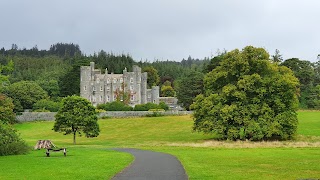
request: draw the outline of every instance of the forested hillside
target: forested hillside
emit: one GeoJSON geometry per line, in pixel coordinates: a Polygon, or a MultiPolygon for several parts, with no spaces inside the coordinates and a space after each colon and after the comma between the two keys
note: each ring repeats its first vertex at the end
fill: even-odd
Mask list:
{"type": "MultiPolygon", "coordinates": [[[[163,96],[177,96],[181,104],[187,109],[196,95],[203,92],[203,79],[204,75],[219,66],[226,52],[221,53],[214,57],[208,57],[201,59],[195,59],[189,56],[187,59],[178,60],[154,61],[139,61],[135,60],[128,54],[116,54],[107,52],[102,50],[91,55],[85,55],[81,50],[79,45],[70,43],[58,43],[52,45],[46,49],[39,50],[36,46],[30,49],[20,48],[14,43],[10,49],[0,48],[0,59],[1,67],[9,67],[8,64],[12,64],[13,69],[1,68],[1,75],[9,77],[5,84],[1,79],[2,85],[1,92],[10,95],[9,90],[11,86],[26,88],[23,85],[25,81],[30,81],[40,86],[48,95],[47,101],[59,102],[62,97],[79,93],[80,66],[89,65],[90,60],[96,63],[96,67],[104,72],[107,67],[109,73],[121,73],[125,67],[131,72],[133,64],[141,67],[144,72],[148,72],[148,86],[159,85],[163,96]]],[[[320,61],[313,63],[309,61],[296,58],[283,60],[278,50],[275,55],[271,56],[270,60],[281,65],[286,66],[293,70],[295,75],[300,80],[300,93],[299,91],[300,108],[307,108],[320,109],[320,61]]],[[[17,107],[25,108],[18,103],[14,102],[17,107]]],[[[11,96],[16,96],[12,93],[11,96]]]]}

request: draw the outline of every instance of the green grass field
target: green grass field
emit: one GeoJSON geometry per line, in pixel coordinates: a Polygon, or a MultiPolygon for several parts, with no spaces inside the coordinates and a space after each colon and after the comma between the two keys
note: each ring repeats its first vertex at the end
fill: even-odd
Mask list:
{"type": "Polygon", "coordinates": [[[115,147],[129,147],[146,149],[173,154],[181,161],[191,179],[297,179],[320,178],[320,142],[314,142],[320,134],[320,112],[304,111],[299,113],[299,138],[308,142],[278,142],[276,146],[271,142],[270,144],[245,142],[218,142],[212,141],[213,135],[204,135],[200,133],[193,133],[191,128],[193,123],[192,118],[188,116],[180,116],[145,118],[115,119],[99,120],[101,131],[100,137],[94,138],[77,137],[77,145],[72,145],[72,135],[66,136],[52,131],[53,122],[34,122],[18,124],[15,126],[29,145],[34,146],[39,139],[51,139],[58,147],[68,147],[68,153],[66,158],[62,153],[55,153],[49,158],[45,157],[44,150],[36,150],[26,155],[0,157],[0,165],[5,168],[0,168],[0,179],[108,179],[127,166],[134,160],[130,154],[116,152],[109,149],[115,147]],[[312,136],[313,141],[307,141],[312,136]]]}

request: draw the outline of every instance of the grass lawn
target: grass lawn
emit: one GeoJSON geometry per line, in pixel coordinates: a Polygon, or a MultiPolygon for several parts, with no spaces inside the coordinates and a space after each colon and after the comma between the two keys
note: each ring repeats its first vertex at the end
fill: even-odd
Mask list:
{"type": "MultiPolygon", "coordinates": [[[[15,126],[29,145],[34,146],[39,139],[50,139],[59,147],[68,147],[67,157],[63,157],[63,153],[56,153],[46,159],[44,150],[34,151],[26,155],[0,157],[0,164],[5,168],[0,168],[0,179],[46,179],[42,177],[57,179],[108,179],[131,163],[134,158],[128,154],[105,149],[115,147],[132,147],[164,152],[177,156],[184,166],[190,179],[293,179],[320,178],[320,146],[308,147],[298,148],[292,147],[254,147],[246,148],[242,147],[234,148],[219,146],[196,147],[191,144],[204,144],[214,137],[213,135],[204,135],[200,133],[193,133],[191,128],[193,123],[191,116],[173,116],[169,117],[114,119],[99,120],[101,132],[98,138],[77,137],[77,145],[72,145],[72,135],[65,136],[52,131],[53,122],[34,122],[18,124],[15,126]]],[[[320,112],[298,112],[299,118],[299,128],[298,133],[306,139],[310,136],[320,136],[320,112]]],[[[229,145],[236,144],[238,142],[225,142],[229,145]]]]}

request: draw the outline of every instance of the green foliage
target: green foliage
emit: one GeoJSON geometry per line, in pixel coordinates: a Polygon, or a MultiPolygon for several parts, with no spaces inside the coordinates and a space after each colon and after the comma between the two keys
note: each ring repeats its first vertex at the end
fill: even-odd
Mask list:
{"type": "Polygon", "coordinates": [[[89,61],[88,59],[84,58],[81,59],[77,59],[75,63],[72,67],[72,69],[62,76],[60,77],[58,82],[60,91],[60,96],[64,97],[67,96],[76,95],[80,95],[80,67],[83,66],[88,66],[90,62],[89,61]]]}
{"type": "Polygon", "coordinates": [[[40,100],[36,102],[33,106],[33,111],[44,112],[40,110],[46,110],[50,112],[58,112],[58,111],[61,107],[62,106],[61,102],[55,102],[51,100],[43,99],[44,100],[40,100]]]}
{"type": "Polygon", "coordinates": [[[159,105],[152,103],[147,103],[145,104],[139,104],[135,105],[134,110],[135,111],[148,111],[150,109],[155,109],[159,108],[159,105]]]}
{"type": "Polygon", "coordinates": [[[134,65],[134,61],[130,55],[120,54],[122,55],[116,55],[112,53],[106,53],[106,52],[102,50],[97,54],[99,55],[94,54],[94,55],[92,58],[95,63],[97,68],[102,69],[103,71],[107,68],[109,73],[112,72],[118,74],[122,74],[124,69],[127,68],[129,72],[130,71],[132,70],[132,66],[134,65]]]}
{"type": "Polygon", "coordinates": [[[13,71],[14,67],[14,64],[12,60],[8,61],[7,65],[0,64],[0,93],[4,91],[6,87],[10,84],[9,77],[8,73],[9,74],[13,71]]]}
{"type": "Polygon", "coordinates": [[[15,110],[21,110],[21,108],[26,109],[32,109],[33,104],[42,99],[47,99],[48,97],[47,92],[42,89],[38,84],[32,81],[22,81],[11,84],[8,89],[8,96],[12,98],[15,106],[15,110]]]}
{"type": "Polygon", "coordinates": [[[69,96],[64,98],[62,102],[63,103],[62,107],[58,112],[55,117],[56,118],[53,130],[57,132],[64,132],[64,134],[73,134],[73,143],[76,144],[76,134],[77,132],[80,136],[82,132],[88,137],[97,137],[100,133],[98,122],[97,124],[98,119],[96,114],[95,109],[89,101],[83,98],[76,96],[69,96]]]}
{"type": "Polygon", "coordinates": [[[15,129],[11,126],[5,123],[0,120],[0,156],[13,155],[21,154],[25,154],[27,153],[29,149],[26,143],[20,138],[15,129]]]}
{"type": "Polygon", "coordinates": [[[160,76],[159,78],[158,72],[154,67],[150,66],[145,66],[147,67],[143,67],[142,71],[145,72],[147,72],[147,82],[148,88],[151,88],[152,86],[156,86],[158,85],[160,81],[160,76]]]}
{"type": "Polygon", "coordinates": [[[2,94],[0,94],[0,121],[7,123],[12,124],[16,122],[16,117],[14,111],[13,113],[14,106],[11,98],[9,98],[2,94]]]}
{"type": "Polygon", "coordinates": [[[158,109],[163,109],[167,111],[168,109],[169,111],[169,106],[164,102],[160,102],[158,106],[160,108],[158,109]]]}
{"type": "Polygon", "coordinates": [[[139,104],[135,105],[134,110],[135,111],[150,111],[152,109],[160,109],[167,110],[169,109],[168,105],[167,105],[163,102],[158,103],[160,104],[149,103],[143,104],[139,104]]]}
{"type": "Polygon", "coordinates": [[[164,116],[161,112],[161,111],[156,110],[155,112],[154,110],[152,114],[146,114],[146,117],[160,117],[164,116]]]}
{"type": "Polygon", "coordinates": [[[127,105],[120,101],[114,101],[112,102],[103,104],[99,104],[97,107],[97,109],[102,109],[106,111],[132,111],[133,109],[132,107],[127,105]]]}
{"type": "Polygon", "coordinates": [[[312,63],[308,61],[297,59],[299,58],[292,58],[284,61],[284,62],[280,64],[289,68],[293,71],[295,76],[299,79],[300,83],[300,90],[301,92],[299,98],[300,104],[300,108],[314,108],[312,93],[312,91],[314,87],[315,74],[315,70],[312,63]]]}
{"type": "Polygon", "coordinates": [[[209,133],[215,133],[222,139],[228,139],[232,140],[241,139],[257,140],[268,139],[292,139],[296,133],[298,122],[296,112],[298,102],[297,97],[299,82],[294,76],[292,71],[285,67],[272,64],[269,60],[269,55],[264,49],[247,46],[242,51],[234,50],[226,54],[219,66],[205,76],[204,83],[205,93],[197,96],[195,103],[191,106],[194,110],[194,130],[209,133]]]}
{"type": "Polygon", "coordinates": [[[37,84],[47,92],[49,96],[55,98],[59,96],[60,95],[60,91],[59,87],[58,80],[36,80],[37,84]]]}
{"type": "Polygon", "coordinates": [[[176,87],[177,93],[177,97],[180,104],[182,104],[182,106],[188,110],[189,110],[189,106],[193,103],[193,99],[198,95],[202,93],[203,93],[203,80],[204,76],[202,73],[195,71],[191,71],[184,77],[178,80],[177,86],[176,87]]]}
{"type": "Polygon", "coordinates": [[[174,97],[175,96],[175,92],[173,88],[171,87],[173,86],[167,86],[163,85],[161,88],[161,96],[164,97],[174,97]]]}

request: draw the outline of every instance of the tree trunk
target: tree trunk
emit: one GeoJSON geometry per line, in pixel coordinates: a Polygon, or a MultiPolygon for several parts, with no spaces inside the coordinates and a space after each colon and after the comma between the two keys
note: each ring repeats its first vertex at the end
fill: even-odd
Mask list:
{"type": "Polygon", "coordinates": [[[76,142],[76,131],[74,131],[73,134],[73,143],[75,146],[76,142]]]}

